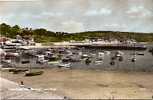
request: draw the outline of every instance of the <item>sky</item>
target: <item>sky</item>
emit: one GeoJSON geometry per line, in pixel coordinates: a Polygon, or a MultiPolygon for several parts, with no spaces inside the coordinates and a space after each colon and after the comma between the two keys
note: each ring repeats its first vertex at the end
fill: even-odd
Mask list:
{"type": "Polygon", "coordinates": [[[72,32],[93,31],[116,31],[137,32],[143,32],[148,33],[152,32],[153,34],[153,0],[0,0],[0,23],[6,23],[12,25],[19,25],[23,27],[40,28],[45,28],[48,30],[53,31],[72,32]]]}

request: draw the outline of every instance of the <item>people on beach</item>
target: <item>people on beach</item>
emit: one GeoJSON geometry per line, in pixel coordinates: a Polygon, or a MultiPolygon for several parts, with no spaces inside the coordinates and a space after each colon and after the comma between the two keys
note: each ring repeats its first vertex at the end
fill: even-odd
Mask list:
{"type": "Polygon", "coordinates": [[[23,81],[20,81],[20,87],[24,88],[25,86],[23,81]]]}

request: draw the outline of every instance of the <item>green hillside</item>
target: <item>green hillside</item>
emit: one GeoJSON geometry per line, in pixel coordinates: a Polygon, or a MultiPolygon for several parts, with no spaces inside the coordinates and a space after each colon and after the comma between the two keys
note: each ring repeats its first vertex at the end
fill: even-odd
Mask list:
{"type": "Polygon", "coordinates": [[[134,39],[140,42],[153,42],[153,33],[143,33],[127,32],[121,32],[115,31],[117,32],[111,31],[90,31],[86,32],[72,33],[59,32],[55,32],[49,31],[43,28],[36,29],[28,28],[21,28],[21,27],[17,25],[13,26],[8,25],[4,23],[3,23],[1,24],[0,25],[0,34],[4,36],[6,36],[11,38],[15,38],[17,34],[19,34],[24,37],[34,37],[35,41],[38,42],[45,42],[43,43],[50,42],[66,41],[73,40],[78,40],[76,41],[84,40],[86,38],[92,38],[96,37],[106,39],[116,39],[123,40],[130,39],[134,39]]]}

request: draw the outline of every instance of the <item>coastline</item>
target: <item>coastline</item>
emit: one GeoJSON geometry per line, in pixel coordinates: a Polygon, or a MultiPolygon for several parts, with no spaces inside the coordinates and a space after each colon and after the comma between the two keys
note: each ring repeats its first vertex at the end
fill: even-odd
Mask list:
{"type": "Polygon", "coordinates": [[[151,81],[153,74],[153,73],[141,72],[128,72],[111,71],[91,70],[71,70],[59,69],[61,70],[54,68],[56,69],[44,69],[44,73],[40,76],[28,77],[24,77],[22,73],[20,74],[13,74],[6,72],[2,72],[2,77],[6,78],[15,82],[19,82],[19,81],[23,80],[26,85],[31,86],[34,88],[39,88],[37,87],[44,88],[49,88],[53,87],[57,89],[56,93],[58,94],[67,96],[73,99],[124,99],[151,99],[153,94],[153,81],[151,81]]]}
{"type": "Polygon", "coordinates": [[[24,86],[24,87],[19,85],[18,83],[14,82],[4,78],[0,77],[1,88],[0,89],[0,95],[2,96],[0,96],[2,100],[5,99],[5,100],[10,99],[63,99],[63,97],[61,96],[56,95],[52,93],[40,91],[37,91],[33,89],[29,89],[28,87],[24,86]]]}

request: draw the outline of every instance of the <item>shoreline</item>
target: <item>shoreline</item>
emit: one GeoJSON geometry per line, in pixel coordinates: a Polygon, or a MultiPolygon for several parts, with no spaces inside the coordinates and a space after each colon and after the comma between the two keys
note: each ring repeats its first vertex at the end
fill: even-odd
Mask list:
{"type": "Polygon", "coordinates": [[[88,70],[69,70],[61,69],[61,70],[54,68],[56,69],[44,69],[44,74],[43,74],[39,76],[28,77],[24,77],[22,73],[20,74],[13,74],[6,72],[2,72],[2,77],[3,77],[16,82],[23,80],[25,84],[34,88],[42,88],[46,89],[47,88],[54,87],[58,90],[57,93],[58,94],[67,96],[73,99],[108,99],[112,98],[121,99],[137,99],[141,98],[146,99],[150,99],[153,95],[153,83],[152,79],[153,73],[141,72],[129,72],[107,71],[102,71],[96,70],[98,71],[88,70]]]}
{"type": "Polygon", "coordinates": [[[7,79],[5,78],[0,77],[0,81],[1,85],[0,92],[1,97],[0,99],[63,99],[63,97],[61,96],[56,95],[48,91],[47,92],[40,90],[39,90],[25,86],[22,86],[15,82],[7,79]]]}

